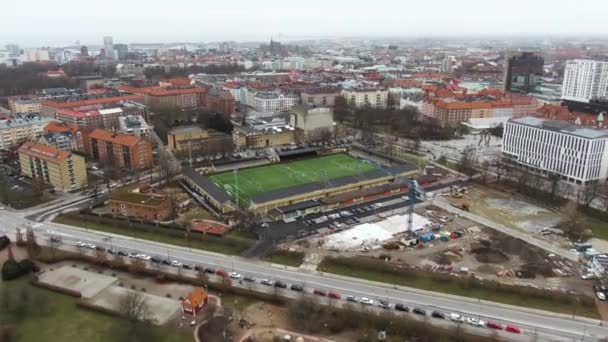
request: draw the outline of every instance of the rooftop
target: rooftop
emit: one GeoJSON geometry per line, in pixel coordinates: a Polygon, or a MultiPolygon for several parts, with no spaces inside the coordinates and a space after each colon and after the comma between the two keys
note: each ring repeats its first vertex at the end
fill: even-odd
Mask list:
{"type": "Polygon", "coordinates": [[[0,129],[28,126],[36,124],[46,124],[54,121],[54,119],[46,117],[42,117],[38,115],[34,114],[21,115],[17,114],[12,116],[8,119],[4,120],[0,120],[0,129]]]}
{"type": "Polygon", "coordinates": [[[133,146],[139,143],[143,139],[137,136],[119,133],[97,128],[90,133],[90,138],[107,142],[110,142],[116,144],[129,146],[133,146]]]}
{"type": "Polygon", "coordinates": [[[576,136],[588,139],[608,138],[608,129],[599,129],[585,128],[562,121],[554,120],[550,120],[529,116],[515,119],[510,119],[508,122],[520,124],[537,128],[576,136]]]}
{"type": "Polygon", "coordinates": [[[71,153],[51,146],[29,142],[25,142],[20,148],[19,146],[18,152],[40,159],[52,162],[59,162],[68,159],[71,155],[71,153]]]}
{"type": "Polygon", "coordinates": [[[196,134],[204,132],[204,131],[201,127],[197,126],[180,126],[172,129],[167,133],[173,135],[182,134],[196,134]]]}

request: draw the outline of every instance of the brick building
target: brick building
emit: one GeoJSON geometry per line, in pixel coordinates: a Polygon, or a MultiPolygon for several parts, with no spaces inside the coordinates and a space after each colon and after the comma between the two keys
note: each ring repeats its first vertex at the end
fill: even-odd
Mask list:
{"type": "Polygon", "coordinates": [[[221,114],[228,117],[235,112],[235,100],[230,91],[225,90],[217,87],[212,87],[205,96],[204,107],[209,110],[213,112],[221,114]]]}
{"type": "Polygon", "coordinates": [[[147,106],[154,107],[167,107],[190,108],[196,108],[203,107],[205,103],[205,97],[208,91],[208,88],[195,86],[182,86],[162,87],[158,86],[148,87],[142,87],[122,86],[122,90],[142,95],[144,96],[144,102],[147,106]]]}
{"type": "Polygon", "coordinates": [[[89,138],[88,151],[90,156],[95,160],[103,164],[110,164],[116,167],[135,170],[136,169],[144,169],[152,167],[153,163],[152,154],[152,144],[146,139],[142,137],[132,135],[117,133],[102,129],[95,129],[90,133],[89,138]]]}

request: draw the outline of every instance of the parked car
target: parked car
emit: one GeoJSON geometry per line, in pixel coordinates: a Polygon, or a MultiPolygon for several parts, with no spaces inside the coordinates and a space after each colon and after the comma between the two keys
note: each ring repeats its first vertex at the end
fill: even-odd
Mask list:
{"type": "Polygon", "coordinates": [[[301,292],[303,291],[303,286],[295,284],[291,285],[290,289],[294,291],[301,292]]]}
{"type": "Polygon", "coordinates": [[[470,317],[466,319],[466,321],[467,323],[473,326],[485,326],[486,322],[477,318],[473,317],[470,317]]]}
{"type": "Polygon", "coordinates": [[[388,301],[384,300],[379,300],[378,305],[378,306],[384,309],[388,309],[392,306],[391,305],[388,301]]]}
{"type": "Polygon", "coordinates": [[[328,292],[327,296],[330,298],[336,299],[340,299],[341,297],[341,295],[337,293],[333,292],[328,292]]]}
{"type": "Polygon", "coordinates": [[[397,304],[395,304],[395,310],[405,312],[409,312],[409,308],[403,304],[399,303],[397,304]]]}
{"type": "Polygon", "coordinates": [[[151,257],[150,260],[151,262],[156,263],[160,263],[161,261],[161,259],[157,257],[151,257]]]}
{"type": "Polygon", "coordinates": [[[167,259],[163,259],[161,262],[161,264],[166,265],[171,265],[171,261],[167,259]]]}
{"type": "Polygon", "coordinates": [[[244,278],[243,276],[243,281],[254,283],[256,280],[255,278],[247,276],[245,276],[244,278]]]}
{"type": "Polygon", "coordinates": [[[450,313],[450,320],[451,320],[455,322],[464,322],[465,320],[463,316],[457,313],[450,313]]]}
{"type": "Polygon", "coordinates": [[[204,270],[205,273],[211,274],[215,274],[216,272],[216,270],[215,269],[210,267],[206,267],[204,270]]]}
{"type": "Polygon", "coordinates": [[[193,268],[192,266],[187,264],[183,264],[182,267],[183,269],[192,270],[193,268]]]}
{"type": "Polygon", "coordinates": [[[271,281],[267,279],[263,279],[259,282],[264,285],[271,286],[274,284],[273,281],[271,281]]]}
{"type": "Polygon", "coordinates": [[[204,268],[202,266],[196,265],[195,264],[194,269],[195,271],[199,272],[204,271],[204,268]]]}
{"type": "Polygon", "coordinates": [[[443,312],[437,311],[433,311],[431,314],[432,317],[434,318],[445,319],[446,317],[446,316],[443,312]]]}
{"type": "Polygon", "coordinates": [[[498,330],[503,330],[503,326],[499,323],[494,321],[488,321],[486,324],[487,327],[498,330]]]}
{"type": "Polygon", "coordinates": [[[121,256],[126,256],[129,254],[123,251],[118,251],[118,252],[117,254],[121,256]]]}
{"type": "Polygon", "coordinates": [[[113,249],[109,249],[108,248],[107,253],[113,255],[118,254],[118,250],[113,249]]]}
{"type": "Polygon", "coordinates": [[[359,302],[359,299],[357,297],[350,295],[349,294],[346,298],[346,301],[353,302],[359,302]]]}
{"type": "Polygon", "coordinates": [[[281,281],[275,281],[274,286],[274,287],[278,288],[282,288],[283,289],[287,288],[287,284],[281,281]]]}
{"type": "Polygon", "coordinates": [[[361,303],[365,305],[373,305],[374,303],[374,301],[373,300],[366,297],[362,297],[360,300],[360,304],[361,303]]]}
{"type": "Polygon", "coordinates": [[[83,242],[79,241],[74,244],[78,247],[84,247],[87,245],[83,242]]]}
{"type": "Polygon", "coordinates": [[[228,277],[228,273],[225,271],[221,269],[217,269],[219,270],[216,270],[216,275],[217,275],[223,278],[228,277]]]}
{"type": "Polygon", "coordinates": [[[591,273],[586,273],[581,275],[581,279],[585,280],[589,280],[596,279],[596,278],[595,274],[591,273]]]}
{"type": "Polygon", "coordinates": [[[411,311],[414,313],[418,315],[426,316],[426,311],[423,309],[419,308],[415,308],[411,311]]]}
{"type": "Polygon", "coordinates": [[[231,272],[228,274],[230,278],[235,279],[240,279],[241,277],[241,275],[239,273],[235,272],[231,272]]]}
{"type": "Polygon", "coordinates": [[[313,294],[321,296],[327,296],[327,295],[326,291],[321,290],[317,289],[316,288],[313,292],[313,294]]]}
{"type": "Polygon", "coordinates": [[[508,332],[519,334],[521,333],[521,329],[518,327],[514,325],[510,324],[507,324],[505,330],[508,332]]]}
{"type": "Polygon", "coordinates": [[[174,260],[172,262],[171,260],[171,265],[175,267],[181,267],[183,264],[181,262],[174,260]]]}

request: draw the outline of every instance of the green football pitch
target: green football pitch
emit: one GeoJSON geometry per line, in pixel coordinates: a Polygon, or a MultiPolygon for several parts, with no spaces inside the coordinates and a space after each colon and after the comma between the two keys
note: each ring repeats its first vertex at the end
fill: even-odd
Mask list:
{"type": "MultiPolygon", "coordinates": [[[[347,154],[333,154],[314,158],[245,169],[238,171],[238,183],[239,201],[241,206],[248,206],[250,197],[277,189],[287,188],[310,183],[363,173],[375,170],[377,166],[368,161],[358,159],[347,154]]],[[[212,175],[208,177],[218,186],[234,197],[235,185],[235,173],[230,171],[212,175]]]]}

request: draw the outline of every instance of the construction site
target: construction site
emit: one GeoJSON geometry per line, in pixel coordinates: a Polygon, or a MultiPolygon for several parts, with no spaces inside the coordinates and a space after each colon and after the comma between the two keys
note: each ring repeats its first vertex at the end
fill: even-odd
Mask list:
{"type": "MultiPolygon", "coordinates": [[[[463,188],[455,186],[444,194],[436,195],[434,199],[413,205],[406,205],[399,214],[379,214],[367,221],[346,229],[288,243],[281,247],[293,251],[304,252],[309,260],[321,260],[326,256],[360,256],[383,259],[393,264],[436,272],[442,272],[460,275],[472,275],[481,279],[496,280],[506,283],[565,291],[586,289],[592,293],[588,282],[580,278],[581,271],[578,263],[533,245],[524,240],[504,233],[446,209],[446,205],[465,212],[487,212],[487,208],[478,203],[494,203],[496,212],[520,208],[512,213],[520,220],[511,219],[510,225],[526,233],[538,235],[531,226],[534,221],[539,227],[555,221],[553,215],[544,208],[520,206],[515,202],[508,206],[498,202],[499,198],[488,197],[486,192],[476,186],[463,188]]],[[[568,244],[562,237],[542,236],[548,240],[553,239],[568,244]]],[[[503,217],[501,222],[509,223],[509,218],[503,217]]],[[[507,202],[515,200],[503,199],[507,202]]]]}

